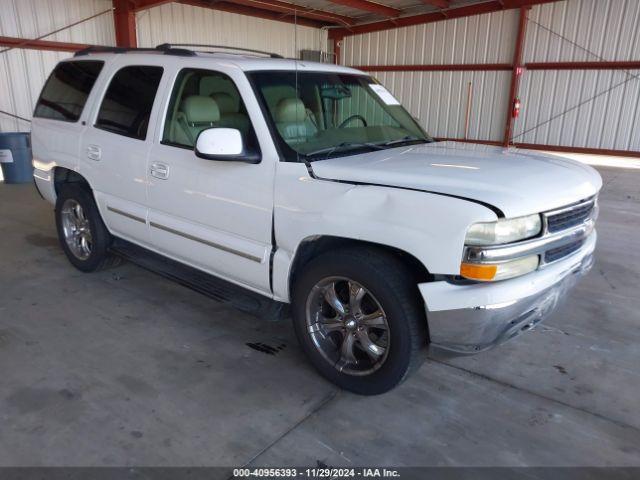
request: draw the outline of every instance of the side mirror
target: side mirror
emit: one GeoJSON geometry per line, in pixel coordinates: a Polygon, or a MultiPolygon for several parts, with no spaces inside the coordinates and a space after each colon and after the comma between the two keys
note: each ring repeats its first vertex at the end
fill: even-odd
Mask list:
{"type": "Polygon", "coordinates": [[[200,132],[197,138],[195,149],[195,154],[200,158],[209,160],[228,161],[237,161],[256,164],[260,162],[260,155],[255,152],[246,152],[243,143],[242,136],[239,130],[230,128],[210,128],[200,132]]]}

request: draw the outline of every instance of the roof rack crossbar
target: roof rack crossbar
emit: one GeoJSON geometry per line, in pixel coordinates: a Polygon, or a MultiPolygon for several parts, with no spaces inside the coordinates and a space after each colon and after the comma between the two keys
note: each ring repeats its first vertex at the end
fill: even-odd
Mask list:
{"type": "Polygon", "coordinates": [[[229,46],[221,45],[193,44],[177,44],[166,43],[156,46],[157,49],[174,49],[174,47],[180,47],[211,48],[229,50],[234,50],[240,52],[244,52],[268,56],[272,58],[284,58],[283,56],[275,53],[252,49],[229,46]]]}
{"type": "Polygon", "coordinates": [[[90,46],[76,52],[74,56],[76,57],[81,56],[88,55],[92,53],[111,53],[120,54],[130,52],[161,52],[166,55],[187,56],[193,56],[196,54],[192,51],[188,49],[165,47],[167,44],[156,47],[150,48],[119,47],[107,46],[90,46]]]}

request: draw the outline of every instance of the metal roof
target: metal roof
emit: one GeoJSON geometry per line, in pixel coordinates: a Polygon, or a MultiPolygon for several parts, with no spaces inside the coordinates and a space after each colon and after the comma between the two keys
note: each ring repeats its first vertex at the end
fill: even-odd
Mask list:
{"type": "Polygon", "coordinates": [[[313,20],[342,26],[362,24],[384,20],[389,20],[423,14],[442,12],[442,18],[446,19],[447,10],[476,4],[489,3],[496,3],[490,0],[285,0],[176,0],[182,3],[198,6],[208,6],[212,8],[224,9],[233,6],[252,9],[256,12],[261,11],[278,12],[284,17],[291,17],[297,15],[299,19],[313,20]]]}
{"type": "Polygon", "coordinates": [[[365,23],[387,19],[442,11],[446,11],[447,8],[455,8],[472,4],[484,3],[487,0],[457,0],[445,2],[450,6],[444,8],[434,6],[440,2],[430,3],[424,0],[378,0],[370,2],[399,10],[400,14],[396,17],[386,15],[379,13],[375,13],[359,8],[344,5],[328,0],[294,0],[289,3],[309,8],[338,14],[352,18],[356,21],[356,24],[365,23]]]}

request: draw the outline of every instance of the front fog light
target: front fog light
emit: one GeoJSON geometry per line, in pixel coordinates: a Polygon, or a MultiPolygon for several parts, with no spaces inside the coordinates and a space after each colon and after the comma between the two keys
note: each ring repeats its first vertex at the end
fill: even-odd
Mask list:
{"type": "Polygon", "coordinates": [[[539,264],[539,259],[538,255],[534,255],[498,264],[485,264],[461,263],[460,275],[465,278],[480,281],[494,281],[512,278],[526,274],[536,270],[539,264]]]}

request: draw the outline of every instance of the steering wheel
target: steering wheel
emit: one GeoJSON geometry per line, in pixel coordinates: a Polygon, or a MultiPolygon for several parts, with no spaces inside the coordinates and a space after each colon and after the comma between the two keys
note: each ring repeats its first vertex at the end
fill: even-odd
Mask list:
{"type": "Polygon", "coordinates": [[[343,128],[352,120],[356,119],[360,120],[363,124],[364,127],[368,127],[366,119],[362,116],[358,114],[356,114],[349,117],[342,122],[338,127],[339,128],[343,128]]]}

